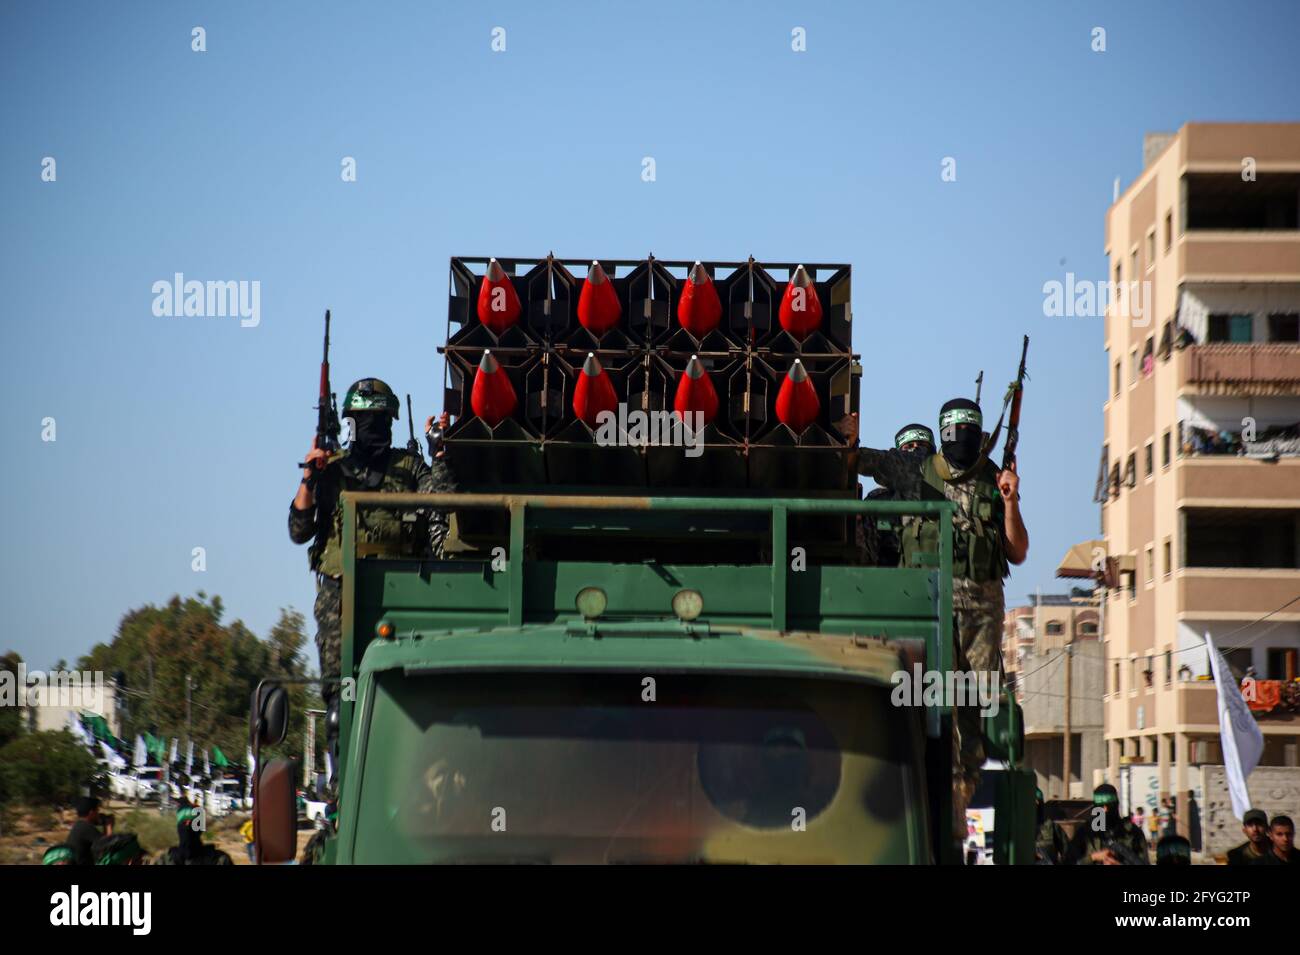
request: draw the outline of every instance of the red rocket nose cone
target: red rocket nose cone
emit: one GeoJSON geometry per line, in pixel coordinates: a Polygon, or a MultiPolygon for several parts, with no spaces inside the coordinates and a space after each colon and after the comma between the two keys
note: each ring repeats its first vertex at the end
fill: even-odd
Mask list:
{"type": "Polygon", "coordinates": [[[820,404],[816,391],[801,361],[796,359],[787,375],[783,381],[776,400],[776,413],[779,420],[797,433],[801,432],[819,416],[820,404]]]}
{"type": "Polygon", "coordinates": [[[618,324],[621,314],[621,305],[612,283],[598,262],[593,262],[580,294],[577,310],[580,323],[593,334],[599,337],[618,324]]]}
{"type": "Polygon", "coordinates": [[[779,320],[782,328],[795,338],[801,340],[820,327],[822,320],[822,310],[815,286],[806,269],[801,264],[795,271],[786,287],[779,309],[779,320]]]}
{"type": "Polygon", "coordinates": [[[682,291],[678,306],[678,319],[683,328],[698,339],[703,337],[717,327],[722,313],[722,306],[714,283],[700,262],[696,262],[691,271],[682,291]]]}
{"type": "Polygon", "coordinates": [[[498,362],[489,350],[485,350],[474,379],[471,394],[471,407],[474,413],[491,427],[513,414],[517,401],[515,391],[509,377],[500,367],[498,362]]]}
{"type": "Polygon", "coordinates": [[[716,416],[719,404],[719,400],[710,377],[697,356],[693,354],[679,381],[674,400],[674,410],[685,421],[693,425],[695,419],[687,417],[688,413],[699,412],[704,423],[710,423],[716,416]]]}
{"type": "Polygon", "coordinates": [[[516,323],[521,312],[521,306],[518,296],[508,275],[494,257],[490,262],[481,284],[477,304],[477,313],[481,322],[495,334],[499,335],[516,323]]]}
{"type": "Polygon", "coordinates": [[[605,411],[616,413],[618,401],[612,382],[593,353],[589,353],[575,384],[573,403],[574,414],[589,427],[594,429],[599,426],[598,416],[605,411]]]}

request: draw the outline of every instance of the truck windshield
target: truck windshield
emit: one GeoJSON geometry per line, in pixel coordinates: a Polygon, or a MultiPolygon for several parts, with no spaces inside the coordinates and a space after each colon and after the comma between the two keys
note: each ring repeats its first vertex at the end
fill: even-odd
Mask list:
{"type": "Polygon", "coordinates": [[[905,710],[890,706],[886,688],[856,683],[785,678],[660,674],[470,674],[409,677],[394,671],[379,674],[368,728],[353,855],[357,863],[897,863],[922,861],[922,825],[913,726],[905,710]]]}

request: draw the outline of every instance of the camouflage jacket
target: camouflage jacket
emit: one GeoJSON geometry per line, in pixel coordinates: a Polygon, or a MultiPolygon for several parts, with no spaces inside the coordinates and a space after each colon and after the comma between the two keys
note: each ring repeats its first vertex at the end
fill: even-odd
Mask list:
{"type": "Polygon", "coordinates": [[[1096,832],[1086,820],[1076,831],[1066,855],[1066,864],[1097,864],[1091,857],[1093,853],[1108,849],[1117,857],[1121,864],[1132,865],[1149,865],[1146,838],[1140,829],[1127,819],[1121,819],[1118,825],[1096,832]]]}
{"type": "MultiPolygon", "coordinates": [[[[367,490],[394,492],[445,493],[455,489],[444,461],[436,459],[432,470],[421,457],[404,448],[390,448],[383,475],[355,467],[345,454],[322,471],[316,482],[313,507],[300,512],[291,505],[288,522],[289,536],[297,544],[313,541],[308,555],[312,571],[337,578],[342,572],[342,533],[343,511],[339,499],[342,491],[367,490]]],[[[400,512],[376,509],[358,514],[358,552],[396,556],[440,556],[447,529],[446,513],[400,512]]]]}

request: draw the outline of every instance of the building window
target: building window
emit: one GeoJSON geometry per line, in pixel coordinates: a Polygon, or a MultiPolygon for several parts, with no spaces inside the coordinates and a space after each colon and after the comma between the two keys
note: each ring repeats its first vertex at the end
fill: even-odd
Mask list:
{"type": "Polygon", "coordinates": [[[1172,651],[1167,649],[1164,653],[1164,682],[1167,686],[1171,684],[1173,679],[1172,656],[1172,651]]]}
{"type": "Polygon", "coordinates": [[[1300,313],[1276,313],[1268,315],[1269,342],[1291,343],[1300,342],[1300,313]]]}
{"type": "Polygon", "coordinates": [[[1208,331],[1206,341],[1212,343],[1250,343],[1252,339],[1252,316],[1248,314],[1210,314],[1208,324],[1208,331]]]}
{"type": "Polygon", "coordinates": [[[1234,509],[1184,509],[1183,565],[1189,567],[1275,569],[1300,569],[1300,510],[1234,509]]]}
{"type": "Polygon", "coordinates": [[[1145,582],[1149,584],[1153,582],[1154,578],[1154,546],[1148,546],[1145,550],[1145,582]]]}
{"type": "Polygon", "coordinates": [[[1172,546],[1170,538],[1166,538],[1163,543],[1163,573],[1166,577],[1170,576],[1172,569],[1172,546]]]}
{"type": "Polygon", "coordinates": [[[1129,384],[1133,386],[1137,385],[1140,368],[1137,349],[1135,346],[1130,353],[1130,367],[1129,384]]]}
{"type": "Polygon", "coordinates": [[[1136,453],[1130,453],[1127,460],[1125,479],[1125,483],[1127,487],[1132,488],[1136,486],[1137,477],[1136,458],[1136,453]]]}
{"type": "Polygon", "coordinates": [[[1117,359],[1114,368],[1114,396],[1119,397],[1121,393],[1122,375],[1122,360],[1117,359]]]}
{"type": "Polygon", "coordinates": [[[1130,266],[1129,273],[1131,282],[1136,282],[1139,274],[1139,267],[1138,250],[1136,246],[1131,250],[1130,261],[1130,266]]]}
{"type": "Polygon", "coordinates": [[[1298,659],[1300,652],[1293,648],[1268,648],[1266,652],[1266,679],[1293,682],[1300,676],[1300,663],[1298,659]]]}
{"type": "Polygon", "coordinates": [[[1144,448],[1144,477],[1152,477],[1154,468],[1153,459],[1154,444],[1149,441],[1144,448]]]}
{"type": "Polygon", "coordinates": [[[1163,432],[1161,441],[1162,455],[1161,460],[1162,468],[1168,468],[1171,460],[1170,456],[1171,448],[1171,433],[1168,428],[1163,432]]]}
{"type": "Polygon", "coordinates": [[[1154,371],[1154,337],[1148,337],[1145,344],[1141,364],[1141,372],[1143,377],[1149,377],[1154,371]]]}
{"type": "Polygon", "coordinates": [[[1164,221],[1164,251],[1166,254],[1171,250],[1172,244],[1172,218],[1173,220],[1172,211],[1166,213],[1164,221]]]}
{"type": "Polygon", "coordinates": [[[1113,665],[1113,692],[1118,694],[1121,690],[1120,683],[1121,673],[1120,664],[1117,660],[1113,665]]]}
{"type": "Polygon", "coordinates": [[[1146,266],[1148,271],[1154,267],[1156,255],[1155,238],[1155,230],[1154,228],[1146,235],[1146,266]]]}
{"type": "Polygon", "coordinates": [[[1137,576],[1136,571],[1127,574],[1128,597],[1130,602],[1136,602],[1136,580],[1137,576]]]}
{"type": "Polygon", "coordinates": [[[1085,621],[1079,624],[1078,631],[1081,636],[1096,636],[1098,632],[1098,626],[1096,622],[1090,621],[1085,621]]]}
{"type": "Polygon", "coordinates": [[[1154,673],[1154,660],[1152,655],[1148,654],[1145,660],[1145,667],[1143,671],[1144,684],[1147,689],[1153,687],[1154,673]]]}
{"type": "Polygon", "coordinates": [[[1045,633],[1050,636],[1060,636],[1063,632],[1063,626],[1061,622],[1057,621],[1049,621],[1045,627],[1045,633]]]}

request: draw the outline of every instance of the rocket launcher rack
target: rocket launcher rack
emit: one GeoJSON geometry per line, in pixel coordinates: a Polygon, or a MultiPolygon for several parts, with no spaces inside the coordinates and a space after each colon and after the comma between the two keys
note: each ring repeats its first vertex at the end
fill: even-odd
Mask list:
{"type": "Polygon", "coordinates": [[[457,419],[446,435],[447,454],[459,487],[469,490],[654,488],[659,493],[733,494],[741,487],[758,493],[857,496],[857,478],[848,445],[835,422],[858,407],[859,361],[851,351],[850,265],[670,260],[582,259],[549,255],[544,258],[452,257],[446,346],[445,408],[457,419]],[[698,358],[717,395],[717,415],[698,432],[667,431],[679,384],[693,356],[698,358]],[[605,432],[578,419],[574,397],[589,356],[593,355],[621,407],[605,432]],[[713,327],[685,326],[678,312],[689,284],[698,299],[708,283],[718,297],[713,327]],[[778,398],[796,360],[807,379],[802,387],[803,415],[792,423],[781,419],[778,398]],[[815,308],[815,327],[790,330],[782,326],[783,302],[794,292],[815,308]],[[503,399],[492,405],[497,420],[476,413],[475,384],[485,363],[503,399]],[[605,316],[598,324],[583,299],[586,291],[605,316]]]}

